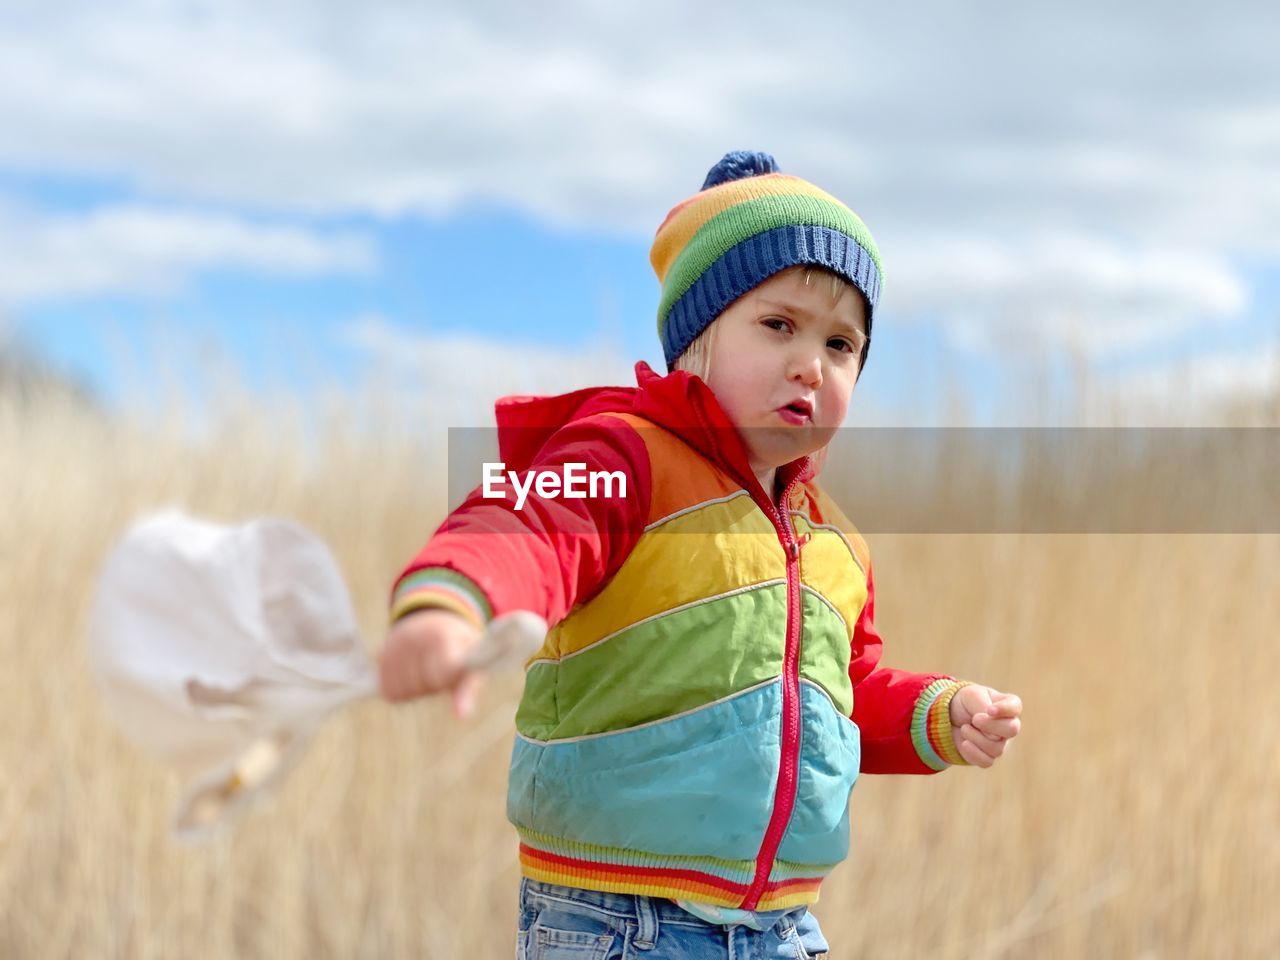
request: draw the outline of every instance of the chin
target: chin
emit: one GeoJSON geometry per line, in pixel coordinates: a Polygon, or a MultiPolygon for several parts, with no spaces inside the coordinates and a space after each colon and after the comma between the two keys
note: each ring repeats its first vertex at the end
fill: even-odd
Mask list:
{"type": "Polygon", "coordinates": [[[796,446],[791,445],[774,447],[756,454],[755,459],[759,462],[768,464],[770,469],[776,469],[794,461],[809,455],[821,449],[821,445],[804,444],[796,446]]]}

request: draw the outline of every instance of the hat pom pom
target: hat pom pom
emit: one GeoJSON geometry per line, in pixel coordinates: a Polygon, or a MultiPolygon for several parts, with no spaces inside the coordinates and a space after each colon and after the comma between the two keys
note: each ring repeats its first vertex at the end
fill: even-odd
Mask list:
{"type": "Polygon", "coordinates": [[[726,182],[765,174],[778,172],[778,166],[773,156],[767,153],[755,151],[731,151],[724,156],[708,173],[701,189],[705,190],[726,182]]]}

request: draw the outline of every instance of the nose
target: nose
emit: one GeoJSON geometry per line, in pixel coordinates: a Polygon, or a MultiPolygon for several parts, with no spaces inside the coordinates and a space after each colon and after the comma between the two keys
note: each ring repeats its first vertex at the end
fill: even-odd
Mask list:
{"type": "Polygon", "coordinates": [[[799,382],[813,389],[820,387],[822,383],[822,360],[819,352],[798,345],[789,359],[788,379],[799,382]]]}

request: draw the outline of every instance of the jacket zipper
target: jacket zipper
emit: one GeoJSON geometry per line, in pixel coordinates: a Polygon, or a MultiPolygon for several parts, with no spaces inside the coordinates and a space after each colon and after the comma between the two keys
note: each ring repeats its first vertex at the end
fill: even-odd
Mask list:
{"type": "Polygon", "coordinates": [[[756,861],[755,876],[739,909],[755,910],[770,877],[775,859],[793,810],[796,792],[800,734],[799,684],[799,660],[802,620],[799,560],[802,543],[797,540],[787,512],[790,493],[796,482],[793,477],[779,498],[783,513],[770,503],[771,518],[780,534],[786,554],[787,600],[788,608],[783,667],[781,748],[780,765],[772,812],[756,861]]]}

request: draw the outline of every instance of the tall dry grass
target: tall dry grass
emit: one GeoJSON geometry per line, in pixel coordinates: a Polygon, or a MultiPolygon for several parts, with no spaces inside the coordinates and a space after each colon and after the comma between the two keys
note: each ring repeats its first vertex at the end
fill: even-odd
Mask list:
{"type": "MultiPolygon", "coordinates": [[[[202,444],[186,442],[175,428],[112,422],[54,395],[32,405],[0,408],[0,957],[498,957],[511,955],[517,875],[515,834],[504,820],[504,782],[518,678],[493,684],[480,717],[457,723],[440,701],[395,708],[369,702],[335,718],[276,798],[208,847],[177,847],[165,833],[178,784],[119,739],[96,697],[82,650],[88,605],[96,571],[114,539],[138,513],[169,502],[228,522],[266,513],[287,514],[320,533],[339,557],[372,650],[384,626],[384,599],[394,576],[438,521],[439,466],[404,436],[359,433],[331,417],[309,451],[289,418],[234,404],[202,444]]],[[[935,778],[863,777],[853,794],[853,855],[830,879],[816,910],[839,958],[1280,957],[1280,720],[1273,680],[1280,619],[1280,537],[1161,535],[872,536],[887,663],[946,671],[1022,694],[1026,731],[994,771],[953,770],[935,778]]]]}

